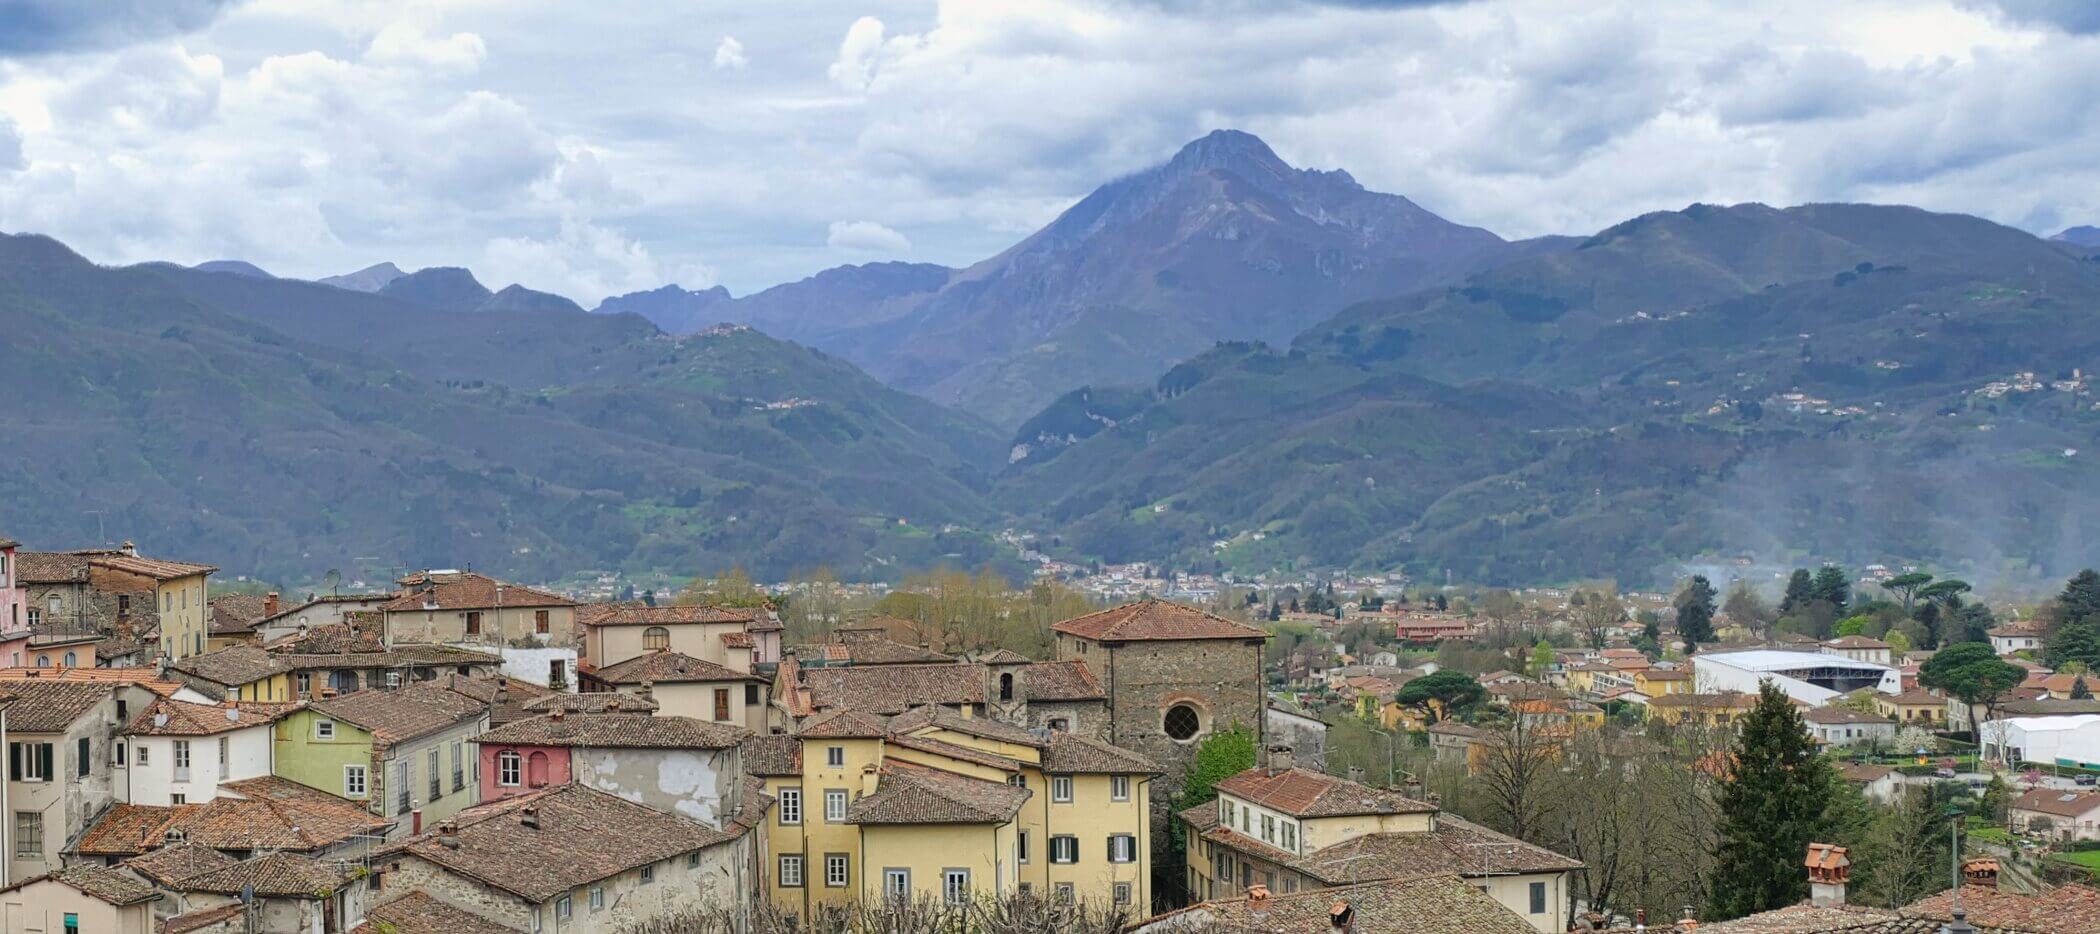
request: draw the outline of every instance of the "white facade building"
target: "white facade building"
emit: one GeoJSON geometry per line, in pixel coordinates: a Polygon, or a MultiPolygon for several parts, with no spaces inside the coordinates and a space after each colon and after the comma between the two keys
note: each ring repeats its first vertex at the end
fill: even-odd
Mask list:
{"type": "Polygon", "coordinates": [[[1840,696],[1862,688],[1872,688],[1881,693],[1894,695],[1902,692],[1901,673],[1893,667],[1822,652],[1759,650],[1695,655],[1692,660],[1697,693],[1757,692],[1761,682],[1770,681],[1792,699],[1819,707],[1840,696]]]}
{"type": "Polygon", "coordinates": [[[273,724],[290,705],[228,704],[195,704],[161,698],[150,705],[121,730],[112,749],[112,782],[116,799],[124,803],[158,806],[204,803],[221,796],[221,784],[273,774],[273,724]]]}

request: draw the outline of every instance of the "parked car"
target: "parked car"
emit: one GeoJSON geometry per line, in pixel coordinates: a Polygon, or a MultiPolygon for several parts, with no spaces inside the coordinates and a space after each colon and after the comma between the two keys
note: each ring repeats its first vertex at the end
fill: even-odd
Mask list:
{"type": "Polygon", "coordinates": [[[2091,774],[2081,774],[2074,777],[2074,784],[2081,786],[2094,786],[2100,783],[2100,776],[2096,776],[2091,774]]]}
{"type": "Polygon", "coordinates": [[[1953,768],[1942,767],[1935,770],[1934,775],[1938,778],[1949,779],[1955,778],[1957,774],[1953,768]]]}

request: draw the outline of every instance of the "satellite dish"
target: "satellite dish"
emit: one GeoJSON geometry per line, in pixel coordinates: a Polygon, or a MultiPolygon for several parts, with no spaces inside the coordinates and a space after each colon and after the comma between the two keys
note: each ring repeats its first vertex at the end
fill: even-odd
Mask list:
{"type": "Polygon", "coordinates": [[[333,595],[337,595],[342,578],[342,574],[339,569],[331,568],[325,573],[323,583],[325,588],[333,595]]]}

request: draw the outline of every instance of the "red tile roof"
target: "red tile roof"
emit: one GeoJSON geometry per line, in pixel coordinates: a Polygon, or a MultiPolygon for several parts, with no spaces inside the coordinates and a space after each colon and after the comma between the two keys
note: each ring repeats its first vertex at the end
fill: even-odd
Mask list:
{"type": "Polygon", "coordinates": [[[1096,641],[1239,639],[1266,639],[1268,634],[1262,630],[1187,606],[1158,600],[1145,600],[1058,622],[1051,627],[1058,632],[1096,641]]]}
{"type": "Polygon", "coordinates": [[[230,705],[193,703],[158,697],[121,730],[124,736],[204,736],[267,725],[297,709],[298,704],[241,702],[230,705]]]}
{"type": "Polygon", "coordinates": [[[759,618],[759,611],[751,609],[694,605],[690,606],[670,605],[649,606],[640,602],[592,604],[579,606],[576,612],[578,625],[597,626],[667,625],[713,623],[756,623],[759,618]]]}
{"type": "Polygon", "coordinates": [[[1300,769],[1275,772],[1262,767],[1241,772],[1215,784],[1217,791],[1297,817],[1317,817],[1380,814],[1435,813],[1438,809],[1433,805],[1336,777],[1300,769]]]}
{"type": "Polygon", "coordinates": [[[445,610],[575,606],[576,602],[566,597],[522,585],[509,584],[478,574],[465,573],[456,575],[441,575],[431,578],[432,584],[413,586],[400,597],[381,605],[379,609],[389,612],[417,612],[433,607],[445,610]]]}

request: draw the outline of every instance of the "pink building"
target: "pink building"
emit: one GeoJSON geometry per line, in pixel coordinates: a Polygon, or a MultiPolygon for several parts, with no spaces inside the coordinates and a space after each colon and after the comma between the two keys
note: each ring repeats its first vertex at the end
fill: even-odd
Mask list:
{"type": "Polygon", "coordinates": [[[479,740],[480,774],[480,802],[484,803],[538,791],[553,785],[566,784],[572,780],[571,749],[565,745],[546,745],[527,743],[489,742],[485,739],[479,740]]]}
{"type": "Polygon", "coordinates": [[[0,535],[0,665],[7,667],[23,667],[30,633],[26,611],[26,588],[19,580],[16,563],[17,542],[0,535]]]}

